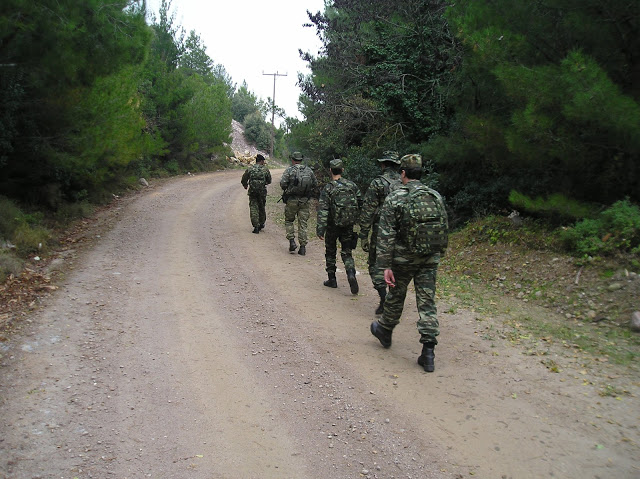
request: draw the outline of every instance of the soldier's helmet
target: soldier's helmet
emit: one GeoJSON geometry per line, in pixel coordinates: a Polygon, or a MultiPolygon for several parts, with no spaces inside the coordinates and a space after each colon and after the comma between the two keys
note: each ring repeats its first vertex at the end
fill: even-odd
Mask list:
{"type": "Polygon", "coordinates": [[[382,156],[383,157],[376,160],[379,162],[384,162],[388,161],[398,165],[400,164],[400,159],[399,154],[395,151],[385,151],[382,156]]]}
{"type": "Polygon", "coordinates": [[[403,156],[400,160],[400,168],[422,168],[422,158],[420,154],[409,154],[403,156]]]}
{"type": "Polygon", "coordinates": [[[343,169],[343,163],[341,159],[332,159],[330,162],[330,168],[335,169],[343,169]]]}
{"type": "Polygon", "coordinates": [[[290,156],[290,160],[291,159],[295,161],[301,161],[303,160],[303,156],[301,152],[295,151],[297,152],[293,152],[290,156]]]}

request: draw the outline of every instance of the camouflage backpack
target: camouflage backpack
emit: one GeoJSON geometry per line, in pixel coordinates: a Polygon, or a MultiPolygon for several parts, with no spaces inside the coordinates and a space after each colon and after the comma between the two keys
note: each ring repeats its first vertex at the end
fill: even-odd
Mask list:
{"type": "Polygon", "coordinates": [[[409,193],[403,212],[403,221],[408,250],[419,255],[429,255],[435,253],[443,253],[448,245],[448,219],[444,203],[439,193],[421,184],[409,193]]]}
{"type": "Polygon", "coordinates": [[[312,193],[314,173],[312,169],[306,166],[301,165],[294,167],[294,171],[291,180],[287,189],[287,196],[311,197],[312,193]]]}
{"type": "Polygon", "coordinates": [[[359,213],[359,207],[355,185],[347,183],[338,180],[334,182],[334,187],[330,193],[330,214],[334,225],[339,227],[352,226],[358,221],[359,213]]]}
{"type": "Polygon", "coordinates": [[[402,186],[402,182],[399,178],[392,180],[384,176],[379,177],[382,179],[384,191],[385,199],[389,194],[390,192],[394,191],[401,186],[402,186]]]}
{"type": "Polygon", "coordinates": [[[258,165],[251,165],[249,173],[249,184],[250,190],[256,193],[263,192],[266,187],[266,183],[267,175],[266,167],[258,165]]]}

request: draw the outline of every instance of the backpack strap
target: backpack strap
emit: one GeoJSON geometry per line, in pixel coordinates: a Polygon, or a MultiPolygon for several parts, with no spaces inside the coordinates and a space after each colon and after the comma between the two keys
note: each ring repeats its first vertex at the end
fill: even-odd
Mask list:
{"type": "Polygon", "coordinates": [[[388,196],[388,195],[390,191],[391,181],[387,178],[383,176],[380,176],[380,177],[383,181],[384,185],[383,185],[385,196],[385,197],[388,196]]]}

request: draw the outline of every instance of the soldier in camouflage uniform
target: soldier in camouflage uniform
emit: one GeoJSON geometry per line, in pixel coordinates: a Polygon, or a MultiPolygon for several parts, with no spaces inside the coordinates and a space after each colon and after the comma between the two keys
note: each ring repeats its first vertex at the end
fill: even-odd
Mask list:
{"type": "Polygon", "coordinates": [[[289,241],[289,252],[293,254],[297,248],[295,240],[295,231],[294,222],[297,216],[298,224],[298,237],[300,244],[299,255],[305,255],[308,241],[307,226],[310,214],[309,207],[310,198],[317,184],[317,180],[311,168],[301,163],[303,159],[302,153],[298,152],[294,152],[290,157],[292,163],[284,172],[280,181],[280,185],[283,191],[283,199],[285,203],[284,215],[286,236],[289,241]],[[306,172],[298,171],[297,170],[308,169],[307,174],[310,172],[311,184],[304,193],[292,192],[294,188],[294,179],[306,172]]]}
{"type": "Polygon", "coordinates": [[[254,228],[252,232],[257,235],[265,226],[266,218],[266,212],[265,208],[267,193],[267,186],[272,180],[270,172],[265,164],[265,157],[259,153],[256,157],[256,163],[248,168],[244,173],[241,180],[243,187],[248,190],[250,213],[251,222],[254,228]]]}
{"type": "Polygon", "coordinates": [[[317,234],[318,238],[325,241],[325,261],[328,278],[323,284],[328,287],[337,288],[336,272],[337,250],[337,243],[339,239],[341,246],[341,258],[345,266],[348,280],[352,294],[358,294],[359,288],[356,277],[356,271],[352,251],[356,238],[353,228],[354,224],[357,219],[362,203],[361,193],[356,184],[349,180],[342,178],[343,168],[343,162],[339,159],[332,159],[330,163],[332,181],[326,184],[320,195],[317,216],[317,234]],[[350,198],[355,197],[357,205],[350,205],[355,211],[347,213],[353,217],[353,223],[346,225],[336,225],[335,217],[341,213],[335,210],[346,206],[332,204],[336,189],[345,187],[351,190],[350,198]]]}
{"type": "Polygon", "coordinates": [[[379,214],[385,199],[390,192],[401,186],[400,174],[397,170],[400,160],[397,152],[390,151],[384,153],[383,158],[377,159],[382,170],[380,175],[372,180],[365,194],[361,214],[359,220],[360,237],[362,250],[368,253],[368,270],[374,288],[379,294],[380,302],[374,314],[382,314],[387,291],[387,287],[384,278],[384,271],[376,267],[376,244],[378,233],[379,214]],[[371,235],[369,240],[369,232],[371,235]]]}
{"type": "MultiPolygon", "coordinates": [[[[409,283],[413,280],[416,293],[416,300],[419,317],[417,325],[423,347],[418,363],[428,372],[434,372],[434,351],[439,333],[439,325],[436,314],[435,296],[436,286],[436,275],[441,253],[437,252],[425,255],[413,253],[408,245],[407,206],[410,194],[419,188],[427,188],[420,181],[422,170],[422,162],[421,155],[406,155],[401,158],[400,171],[403,186],[390,193],[383,206],[380,217],[377,248],[377,256],[378,266],[384,270],[385,281],[390,287],[385,303],[382,317],[370,325],[371,332],[385,348],[391,347],[392,330],[399,323],[409,283]]],[[[429,189],[438,200],[438,210],[445,225],[447,220],[445,210],[440,195],[429,189]]]]}

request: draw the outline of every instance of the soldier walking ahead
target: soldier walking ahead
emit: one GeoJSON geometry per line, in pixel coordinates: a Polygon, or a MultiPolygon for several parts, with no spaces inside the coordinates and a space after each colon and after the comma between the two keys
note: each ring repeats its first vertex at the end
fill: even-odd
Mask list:
{"type": "Polygon", "coordinates": [[[300,243],[299,255],[305,255],[308,241],[307,226],[310,214],[309,209],[309,201],[317,184],[317,180],[313,171],[310,167],[302,164],[303,156],[300,152],[294,152],[290,157],[292,163],[284,172],[280,181],[280,185],[283,191],[282,198],[285,204],[284,216],[286,236],[289,241],[289,252],[293,254],[297,248],[295,240],[295,233],[294,222],[297,216],[298,224],[298,239],[300,243]]]}
{"type": "Polygon", "coordinates": [[[377,160],[381,168],[381,174],[372,180],[365,194],[362,209],[359,220],[359,236],[363,251],[368,252],[368,270],[374,289],[379,293],[380,301],[374,314],[382,314],[387,291],[387,286],[384,280],[384,271],[376,267],[376,243],[378,235],[378,227],[380,211],[385,199],[390,192],[401,186],[400,174],[397,170],[400,160],[397,152],[384,152],[383,157],[377,160]]]}
{"type": "Polygon", "coordinates": [[[265,227],[266,217],[266,213],[265,209],[267,193],[267,185],[271,183],[272,179],[271,174],[265,164],[265,159],[263,155],[257,154],[255,164],[250,166],[244,173],[241,180],[243,187],[248,190],[250,213],[251,222],[254,228],[252,232],[257,234],[265,227]]]}
{"type": "Polygon", "coordinates": [[[325,241],[325,259],[328,278],[323,284],[328,287],[337,288],[336,272],[337,250],[337,243],[339,239],[341,246],[341,258],[345,266],[348,280],[352,294],[357,294],[359,289],[356,277],[355,264],[351,253],[357,239],[353,230],[353,226],[357,221],[362,203],[360,191],[356,184],[349,180],[342,178],[343,168],[342,160],[334,159],[329,162],[332,179],[321,191],[317,215],[317,234],[318,238],[325,241]]]}
{"type": "Polygon", "coordinates": [[[385,281],[390,287],[385,303],[382,318],[371,324],[370,331],[386,349],[391,346],[392,332],[400,320],[409,283],[413,280],[416,293],[416,301],[419,316],[417,326],[423,348],[417,362],[428,372],[434,372],[434,351],[439,333],[439,327],[435,302],[436,276],[441,254],[446,250],[448,239],[448,220],[443,200],[439,194],[421,183],[422,159],[420,155],[415,154],[402,156],[400,164],[400,173],[403,186],[388,195],[381,211],[377,247],[377,259],[379,267],[383,268],[385,281]]]}

